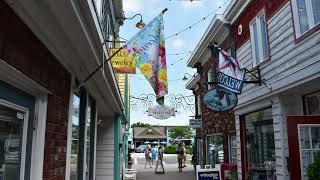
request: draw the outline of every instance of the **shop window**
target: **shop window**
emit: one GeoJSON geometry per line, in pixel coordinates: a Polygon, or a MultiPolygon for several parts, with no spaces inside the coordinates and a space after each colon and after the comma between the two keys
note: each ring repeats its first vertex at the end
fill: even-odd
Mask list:
{"type": "Polygon", "coordinates": [[[320,1],[318,0],[292,0],[292,6],[296,31],[295,31],[297,36],[300,36],[320,23],[320,1]]]}
{"type": "Polygon", "coordinates": [[[71,148],[70,167],[70,179],[77,179],[77,175],[78,173],[77,169],[78,155],[79,148],[78,144],[79,140],[79,111],[80,99],[78,96],[74,95],[73,97],[72,116],[72,139],[71,148]]]}
{"type": "Polygon", "coordinates": [[[215,82],[216,81],[215,70],[213,65],[208,71],[207,73],[208,85],[208,90],[211,90],[214,86],[215,85],[211,83],[210,85],[210,82],[215,82]]]}
{"type": "Polygon", "coordinates": [[[230,163],[232,163],[236,164],[237,162],[237,149],[236,136],[236,132],[232,132],[234,133],[230,133],[229,136],[229,150],[230,156],[229,154],[230,163]]]}
{"type": "Polygon", "coordinates": [[[213,135],[207,136],[207,164],[212,165],[210,166],[215,167],[215,164],[220,164],[224,162],[224,153],[223,149],[224,139],[223,134],[219,134],[217,135],[213,135]]]}
{"type": "Polygon", "coordinates": [[[7,107],[0,105],[0,179],[17,180],[22,178],[20,174],[21,165],[22,143],[23,132],[24,116],[25,114],[7,107]]]}
{"type": "Polygon", "coordinates": [[[255,66],[266,60],[268,57],[268,51],[267,36],[266,21],[264,13],[260,13],[250,24],[250,31],[251,43],[253,59],[253,65],[255,66]]]}
{"type": "Polygon", "coordinates": [[[274,135],[272,113],[272,108],[265,109],[245,115],[245,145],[246,151],[245,149],[246,175],[248,177],[255,177],[259,179],[274,179],[275,169],[275,150],[274,135]]]}
{"type": "Polygon", "coordinates": [[[307,173],[307,169],[310,164],[313,163],[316,153],[320,151],[320,125],[298,125],[299,132],[299,138],[300,156],[300,160],[302,179],[307,180],[308,178],[307,173]]]}
{"type": "Polygon", "coordinates": [[[86,180],[89,180],[89,174],[90,168],[89,170],[90,164],[90,150],[91,152],[90,144],[91,140],[90,142],[90,130],[91,114],[91,109],[89,106],[87,110],[87,114],[86,131],[86,141],[85,145],[86,151],[86,167],[85,165],[86,169],[86,180]]]}
{"type": "Polygon", "coordinates": [[[306,114],[309,115],[320,115],[320,92],[315,92],[317,93],[313,93],[305,96],[304,98],[306,114]]]}

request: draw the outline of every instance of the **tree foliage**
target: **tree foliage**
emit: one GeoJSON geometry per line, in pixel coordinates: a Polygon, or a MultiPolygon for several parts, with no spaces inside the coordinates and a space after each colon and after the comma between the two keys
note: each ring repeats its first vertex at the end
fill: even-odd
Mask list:
{"type": "Polygon", "coordinates": [[[151,125],[147,123],[138,122],[131,125],[132,128],[137,127],[151,127],[151,125]]]}
{"type": "Polygon", "coordinates": [[[316,153],[314,161],[314,162],[309,165],[307,169],[308,176],[310,180],[319,180],[320,178],[320,152],[316,153]]]}
{"type": "Polygon", "coordinates": [[[169,137],[172,139],[181,138],[188,138],[192,136],[192,130],[190,128],[182,127],[178,127],[170,129],[169,133],[169,137]]]}

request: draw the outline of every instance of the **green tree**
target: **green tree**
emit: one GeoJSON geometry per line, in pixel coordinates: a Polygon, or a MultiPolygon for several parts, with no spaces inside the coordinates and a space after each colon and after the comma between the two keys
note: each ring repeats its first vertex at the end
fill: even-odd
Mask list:
{"type": "Polygon", "coordinates": [[[319,180],[320,178],[320,152],[317,152],[314,159],[314,162],[309,165],[307,169],[307,173],[310,180],[319,180]]]}
{"type": "Polygon", "coordinates": [[[138,122],[131,125],[132,128],[137,127],[151,127],[151,125],[147,123],[138,122]]]}
{"type": "Polygon", "coordinates": [[[192,135],[192,130],[190,128],[182,127],[178,127],[170,129],[169,133],[169,137],[172,139],[181,138],[191,137],[192,135]]]}

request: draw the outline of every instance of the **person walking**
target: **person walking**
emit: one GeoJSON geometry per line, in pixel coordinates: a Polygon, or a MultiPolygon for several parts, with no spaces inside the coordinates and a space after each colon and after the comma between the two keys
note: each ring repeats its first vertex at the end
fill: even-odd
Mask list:
{"type": "Polygon", "coordinates": [[[178,160],[178,164],[179,172],[182,172],[182,167],[183,169],[182,165],[184,152],[182,143],[179,143],[177,152],[178,160]]]}
{"type": "Polygon", "coordinates": [[[157,160],[158,158],[155,170],[155,173],[161,173],[164,174],[165,173],[163,163],[163,149],[161,145],[160,145],[158,149],[157,155],[158,153],[158,157],[157,160]],[[161,165],[162,171],[162,172],[161,171],[159,172],[157,170],[159,165],[161,165]]]}
{"type": "Polygon", "coordinates": [[[153,162],[157,160],[157,156],[158,150],[155,145],[154,147],[153,145],[153,148],[151,150],[152,160],[151,158],[152,162],[152,166],[153,164],[153,162]]]}
{"type": "Polygon", "coordinates": [[[148,145],[145,150],[145,166],[144,167],[145,169],[148,162],[150,168],[152,168],[151,164],[150,163],[151,157],[150,159],[150,155],[151,151],[150,153],[151,150],[150,145],[148,145]]]}
{"type": "Polygon", "coordinates": [[[184,151],[183,156],[183,168],[188,166],[185,165],[186,161],[187,157],[186,159],[187,155],[185,145],[185,143],[182,144],[183,148],[183,153],[184,151]]]}

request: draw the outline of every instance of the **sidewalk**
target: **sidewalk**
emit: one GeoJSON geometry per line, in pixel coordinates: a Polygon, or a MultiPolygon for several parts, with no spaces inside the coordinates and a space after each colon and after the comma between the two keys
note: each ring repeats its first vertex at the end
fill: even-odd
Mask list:
{"type": "Polygon", "coordinates": [[[188,167],[183,168],[183,170],[182,172],[178,172],[178,164],[164,164],[165,173],[163,174],[155,174],[155,164],[152,168],[146,167],[148,168],[144,169],[144,165],[138,164],[137,164],[133,166],[133,169],[136,169],[138,173],[137,174],[137,180],[183,180],[195,180],[194,171],[193,167],[191,164],[187,164],[188,167]]]}

